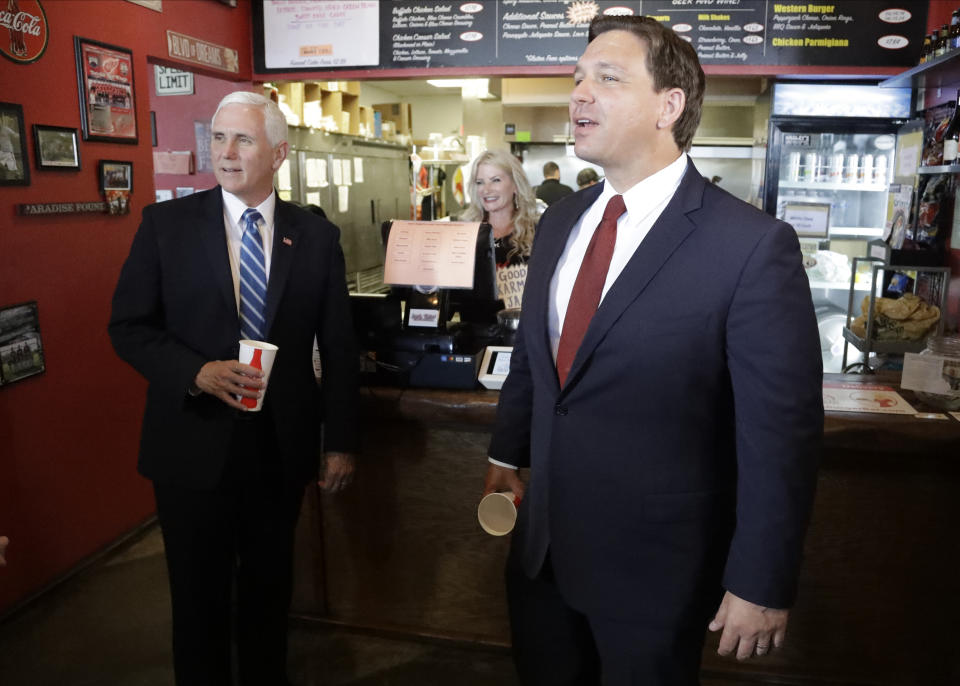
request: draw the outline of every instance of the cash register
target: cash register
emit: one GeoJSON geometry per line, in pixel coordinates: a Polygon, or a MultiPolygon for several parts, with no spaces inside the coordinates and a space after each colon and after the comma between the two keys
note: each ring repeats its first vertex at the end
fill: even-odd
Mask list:
{"type": "MultiPolygon", "coordinates": [[[[472,389],[477,387],[478,372],[486,347],[502,344],[504,339],[496,314],[504,305],[498,298],[495,254],[492,226],[480,223],[472,250],[461,250],[458,257],[472,270],[472,278],[452,286],[443,273],[435,277],[391,277],[385,269],[385,283],[391,286],[391,292],[384,297],[354,296],[352,300],[354,321],[362,351],[364,375],[369,383],[435,388],[472,389]],[[429,283],[413,283],[413,279],[433,281],[429,283]]],[[[439,231],[459,230],[468,225],[450,222],[385,222],[382,226],[383,243],[390,259],[390,239],[396,225],[403,229],[405,238],[409,237],[408,229],[429,225],[439,231]]],[[[433,248],[410,240],[404,247],[408,252],[433,248]]],[[[421,259],[423,255],[409,255],[411,260],[421,259]]]]}

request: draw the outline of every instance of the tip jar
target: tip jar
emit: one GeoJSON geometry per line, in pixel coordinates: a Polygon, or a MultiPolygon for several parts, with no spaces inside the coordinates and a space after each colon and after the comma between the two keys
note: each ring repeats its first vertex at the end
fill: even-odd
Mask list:
{"type": "Polygon", "coordinates": [[[918,354],[922,356],[929,355],[936,355],[944,358],[941,374],[943,380],[949,387],[952,393],[944,394],[917,391],[916,396],[930,406],[949,411],[955,411],[960,410],[960,337],[952,336],[931,336],[927,340],[925,349],[918,354]]]}

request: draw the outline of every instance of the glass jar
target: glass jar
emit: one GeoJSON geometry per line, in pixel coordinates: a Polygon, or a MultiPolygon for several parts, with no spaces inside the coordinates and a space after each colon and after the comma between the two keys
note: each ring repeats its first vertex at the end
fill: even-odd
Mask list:
{"type": "Polygon", "coordinates": [[[920,399],[935,408],[950,411],[960,410],[960,337],[938,336],[932,336],[927,339],[926,347],[919,355],[936,355],[945,358],[941,374],[943,379],[949,386],[953,394],[941,394],[917,391],[916,395],[920,399]]]}

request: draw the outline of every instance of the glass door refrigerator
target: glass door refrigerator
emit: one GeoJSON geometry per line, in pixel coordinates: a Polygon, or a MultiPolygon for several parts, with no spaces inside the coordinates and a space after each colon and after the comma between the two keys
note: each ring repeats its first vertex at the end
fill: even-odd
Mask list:
{"type": "MultiPolygon", "coordinates": [[[[840,372],[844,341],[842,334],[851,279],[851,258],[867,256],[867,242],[882,236],[887,218],[888,189],[893,173],[897,130],[912,113],[910,88],[881,88],[874,84],[782,81],[773,85],[765,178],[764,211],[792,223],[798,230],[819,324],[825,371],[840,372]],[[792,218],[809,215],[813,222],[803,227],[792,218]]],[[[848,354],[848,364],[859,359],[848,354]]],[[[868,280],[857,288],[869,289],[868,280]]]]}

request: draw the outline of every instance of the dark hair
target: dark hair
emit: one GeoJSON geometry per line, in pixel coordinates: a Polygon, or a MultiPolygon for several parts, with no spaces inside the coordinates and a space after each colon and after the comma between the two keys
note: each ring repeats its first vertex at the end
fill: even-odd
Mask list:
{"type": "Polygon", "coordinates": [[[684,92],[686,100],[684,110],[673,126],[674,141],[681,150],[688,150],[700,121],[705,84],[705,77],[694,47],[670,28],[647,16],[598,15],[590,24],[588,42],[592,41],[599,35],[607,31],[618,30],[628,31],[645,43],[647,51],[646,67],[653,80],[654,89],[658,92],[672,88],[679,88],[684,92]]]}
{"type": "Polygon", "coordinates": [[[552,161],[547,161],[543,166],[543,173],[544,177],[552,176],[560,171],[559,167],[556,163],[552,161]]]}
{"type": "Polygon", "coordinates": [[[592,183],[595,183],[599,181],[599,176],[596,170],[590,166],[581,170],[576,177],[576,182],[580,188],[584,187],[592,183]]]}
{"type": "Polygon", "coordinates": [[[320,207],[314,204],[308,204],[303,206],[303,209],[308,211],[325,219],[328,217],[324,210],[320,207]]]}

